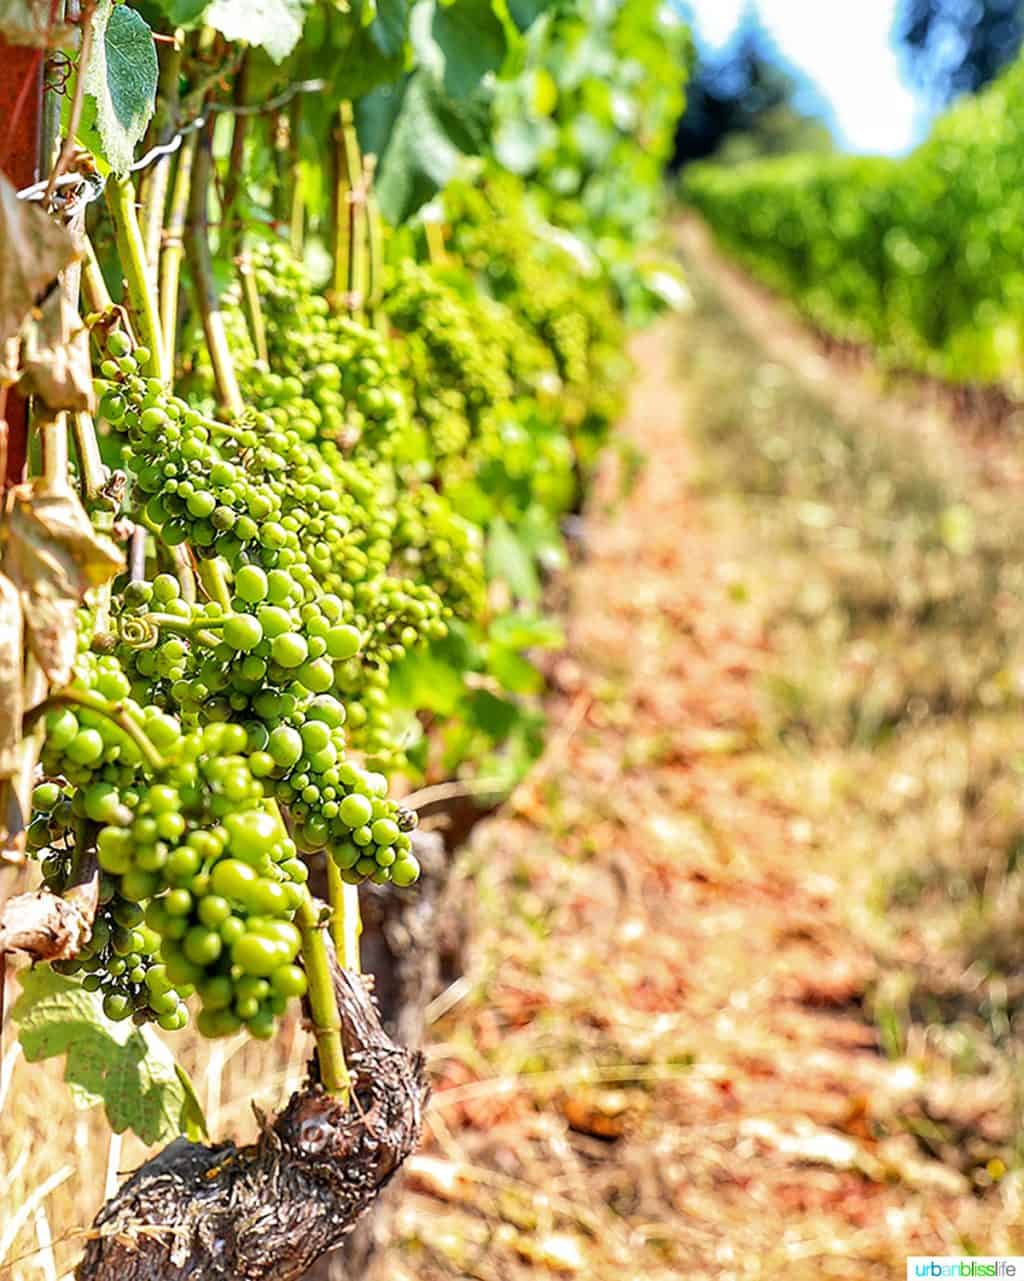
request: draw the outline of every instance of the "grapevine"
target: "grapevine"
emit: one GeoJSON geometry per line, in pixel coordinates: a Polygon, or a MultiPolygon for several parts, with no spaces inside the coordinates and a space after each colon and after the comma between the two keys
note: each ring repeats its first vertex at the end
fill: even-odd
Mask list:
{"type": "MultiPolygon", "coordinates": [[[[23,1025],[77,1001],[112,1044],[151,1047],[160,1035],[271,1040],[301,1005],[317,1047],[308,1080],[254,1150],[234,1153],[230,1175],[192,1146],[175,1195],[136,1205],[146,1174],[126,1185],[96,1222],[144,1224],[131,1275],[184,1276],[160,1226],[194,1232],[189,1198],[234,1201],[236,1176],[257,1202],[272,1184],[294,1188],[275,1209],[280,1240],[230,1244],[234,1275],[287,1276],[337,1240],[417,1142],[427,1090],[420,1060],[387,1039],[358,976],[359,886],[411,895],[420,876],[416,812],[401,800],[416,785],[501,771],[510,786],[540,749],[542,680],[529,655],[558,632],[542,614],[540,583],[564,555],[558,521],[577,505],[620,402],[624,377],[622,267],[596,250],[608,227],[573,220],[594,268],[579,274],[543,188],[502,172],[490,137],[525,65],[541,55],[530,21],[495,8],[484,73],[457,43],[438,46],[452,73],[441,81],[406,26],[368,6],[309,5],[297,30],[255,25],[241,44],[235,4],[174,4],[69,6],[67,24],[44,22],[34,41],[73,83],[64,138],[49,137],[55,164],[18,194],[13,242],[34,244],[39,278],[5,328],[4,386],[34,397],[28,460],[3,518],[0,586],[11,603],[4,699],[16,711],[2,748],[7,857],[24,861],[28,892],[9,901],[62,927],[18,931],[0,914],[0,955],[22,949],[32,960],[14,1016],[23,1025]],[[422,173],[400,142],[410,125],[396,120],[378,155],[364,114],[372,92],[410,77],[410,102],[453,94],[453,121],[474,93],[491,123],[478,139],[475,177],[422,173]],[[384,1128],[366,1145],[361,1101],[372,1098],[384,1128]],[[60,305],[64,336],[45,309],[60,305]]],[[[100,1232],[88,1247],[82,1278],[119,1274],[124,1237],[100,1232]]],[[[616,25],[655,21],[632,0],[600,16],[609,55],[626,62],[616,25]]],[[[191,1114],[179,1071],[160,1127],[148,1139],[173,1139],[191,1114]]],[[[644,98],[651,134],[668,137],[674,96],[644,98]]],[[[592,6],[552,4],[549,27],[572,30],[592,6]]],[[[190,1246],[205,1259],[214,1228],[190,1246]]]]}

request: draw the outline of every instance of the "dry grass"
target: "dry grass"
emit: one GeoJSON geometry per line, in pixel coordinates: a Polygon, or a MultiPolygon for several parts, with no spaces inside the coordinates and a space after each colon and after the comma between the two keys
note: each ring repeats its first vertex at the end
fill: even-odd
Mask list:
{"type": "MultiPolygon", "coordinates": [[[[752,311],[740,326],[697,271],[695,312],[652,331],[635,348],[640,374],[625,431],[648,461],[625,500],[610,468],[589,513],[587,558],[570,576],[569,647],[554,667],[550,749],[502,816],[481,830],[461,869],[475,886],[477,928],[469,975],[433,1028],[431,1059],[437,1087],[425,1151],[410,1163],[391,1246],[374,1271],[387,1281],[509,1280],[549,1274],[615,1281],[721,1278],[900,1278],[907,1252],[1022,1251],[1019,1153],[1020,799],[1021,520],[1007,469],[939,422],[921,423],[873,394],[807,378],[797,333],[771,348],[771,310],[752,311]]],[[[59,1276],[74,1262],[75,1238],[102,1200],[109,1144],[98,1116],[72,1112],[56,1066],[29,1069],[8,1045],[0,1173],[0,1234],[44,1181],[74,1167],[21,1226],[11,1254],[27,1256],[8,1273],[25,1281],[59,1276]]],[[[285,1096],[309,1046],[292,1026],[272,1049],[185,1041],[185,1055],[221,1131],[252,1133],[249,1096],[269,1108],[285,1096]]],[[[115,1165],[127,1169],[145,1154],[128,1140],[115,1165]]]]}

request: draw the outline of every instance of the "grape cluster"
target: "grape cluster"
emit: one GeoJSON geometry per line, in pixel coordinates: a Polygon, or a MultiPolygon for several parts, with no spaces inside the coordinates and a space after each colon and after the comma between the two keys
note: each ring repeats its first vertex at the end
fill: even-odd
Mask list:
{"type": "MultiPolygon", "coordinates": [[[[355,747],[369,717],[355,705],[373,701],[382,672],[420,642],[445,635],[450,608],[428,584],[393,573],[395,520],[394,485],[389,469],[378,461],[346,457],[334,441],[317,441],[317,406],[290,390],[283,404],[252,414],[253,426],[223,424],[205,416],[131,369],[139,357],[110,355],[100,370],[107,376],[101,410],[127,438],[122,456],[136,483],[143,518],[166,545],[186,541],[207,560],[222,559],[231,577],[230,612],[211,602],[199,614],[176,597],[175,579],[165,574],[152,586],[187,627],[162,620],[171,631],[191,630],[191,636],[174,635],[132,661],[140,683],[162,683],[159,693],[178,709],[267,722],[301,712],[308,699],[343,684],[350,707],[350,733],[355,747]],[[196,637],[215,628],[220,640],[204,652],[196,637]]],[[[145,586],[133,586],[132,609],[148,605],[145,586]]]]}
{"type": "MultiPolygon", "coordinates": [[[[184,1001],[191,991],[160,984],[159,937],[146,925],[141,904],[119,892],[116,879],[104,874],[99,877],[98,902],[90,936],[74,959],[56,963],[56,969],[65,974],[82,974],[85,989],[103,993],[103,1010],[115,1022],[131,1016],[137,1024],[155,1020],[164,1030],[175,1031],[185,1026],[188,1016],[184,1001]]],[[[34,817],[29,835],[29,849],[45,851],[42,867],[44,883],[53,893],[64,894],[72,884],[77,853],[85,824],[86,794],[47,780],[36,787],[32,797],[34,817]]],[[[114,805],[104,796],[100,808],[111,814],[114,805]]],[[[120,818],[131,812],[119,800],[120,818]]]]}
{"type": "Polygon", "coordinates": [[[582,452],[589,456],[621,409],[625,338],[621,313],[605,280],[592,270],[588,273],[549,226],[530,212],[522,182],[512,175],[491,169],[478,182],[462,181],[451,184],[444,193],[445,210],[453,230],[454,247],[485,290],[508,307],[526,331],[536,335],[550,352],[562,384],[559,412],[562,429],[581,439],[582,452]]]}
{"type": "Polygon", "coordinates": [[[246,731],[239,725],[218,723],[184,736],[167,772],[139,795],[128,822],[106,824],[97,831],[96,848],[101,868],[116,880],[121,896],[145,905],[143,923],[158,938],[161,968],[146,982],[158,1000],[169,1000],[172,992],[197,990],[202,1004],[198,1027],[205,1035],[225,1035],[245,1023],[252,1035],[263,1038],[272,1035],[275,1016],[283,1012],[287,999],[305,992],[305,976],[295,964],[301,938],[292,918],[303,897],[307,871],[272,804],[268,805],[248,753],[246,731]]]}
{"type": "Polygon", "coordinates": [[[435,271],[406,260],[394,272],[385,292],[383,305],[390,324],[400,338],[395,344],[403,379],[426,445],[428,460],[436,465],[465,451],[482,430],[491,413],[511,400],[515,391],[506,345],[495,339],[493,324],[485,324],[471,300],[463,297],[435,271]]]}

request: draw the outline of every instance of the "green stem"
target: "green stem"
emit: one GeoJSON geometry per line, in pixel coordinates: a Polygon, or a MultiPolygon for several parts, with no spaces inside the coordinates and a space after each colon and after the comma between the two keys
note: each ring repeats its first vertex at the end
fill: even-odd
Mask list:
{"type": "Polygon", "coordinates": [[[201,559],[198,564],[198,577],[209,598],[218,604],[227,612],[232,612],[231,596],[224,573],[225,562],[219,556],[207,559],[201,559]]]}
{"type": "MultiPolygon", "coordinates": [[[[225,257],[233,258],[240,252],[242,245],[243,218],[237,207],[244,173],[244,151],[250,116],[241,112],[234,117],[232,138],[221,206],[221,223],[225,257]]],[[[248,50],[243,56],[234,84],[234,103],[240,106],[245,104],[248,96],[249,60],[248,50]]]]}
{"type": "Polygon", "coordinates": [[[338,956],[342,957],[345,941],[342,907],[342,897],[344,885],[340,870],[328,851],[325,851],[326,878],[329,904],[331,908],[330,925],[331,934],[338,956]]]}
{"type": "Polygon", "coordinates": [[[358,892],[358,886],[342,881],[342,896],[343,942],[341,950],[341,962],[343,967],[357,973],[361,972],[360,943],[362,926],[358,892]]]}
{"type": "Polygon", "coordinates": [[[221,638],[215,634],[216,629],[223,627],[223,619],[186,620],[174,615],[156,612],[139,616],[140,621],[150,624],[158,630],[180,635],[192,637],[211,649],[220,643],[221,638]]]}
{"type": "Polygon", "coordinates": [[[303,198],[300,147],[302,108],[302,94],[293,99],[289,109],[289,151],[288,180],[290,247],[297,260],[302,258],[304,244],[304,229],[305,207],[303,198]]]}
{"type": "Polygon", "coordinates": [[[69,487],[68,475],[69,467],[67,424],[67,412],[44,410],[37,418],[37,427],[40,442],[42,470],[41,474],[42,488],[46,493],[65,493],[69,487]]]}
{"type": "Polygon", "coordinates": [[[88,505],[96,501],[107,478],[107,472],[102,460],[92,417],[88,412],[80,411],[73,415],[72,421],[83,501],[88,505]]]}
{"type": "Polygon", "coordinates": [[[215,285],[209,239],[208,208],[208,191],[212,178],[212,124],[204,127],[196,154],[193,177],[189,220],[188,251],[194,286],[221,406],[230,418],[240,418],[244,413],[245,406],[235,372],[215,285]]]}
{"type": "Polygon", "coordinates": [[[135,190],[130,177],[110,177],[106,187],[107,202],[113,219],[118,254],[125,276],[128,296],[136,327],[143,343],[151,352],[150,366],[153,375],[166,385],[170,382],[170,372],[160,319],[146,265],[144,247],[135,207],[135,190]]]}
{"type": "MultiPolygon", "coordinates": [[[[143,227],[147,262],[155,276],[160,255],[165,211],[173,160],[172,155],[162,155],[149,168],[143,203],[143,227]]],[[[182,60],[182,35],[178,32],[174,44],[161,43],[158,48],[160,67],[155,124],[153,139],[160,144],[167,144],[173,135],[180,97],[180,79],[182,60]]]]}
{"type": "MultiPolygon", "coordinates": [[[[171,549],[171,556],[176,576],[180,584],[183,600],[190,604],[194,604],[197,598],[195,578],[192,568],[190,552],[185,544],[180,544],[171,549]]],[[[150,530],[158,535],[159,530],[150,530]]]]}
{"type": "Polygon", "coordinates": [[[443,266],[447,260],[443,230],[440,223],[431,219],[426,219],[423,224],[426,238],[429,262],[434,266],[443,266]]]}
{"type": "Polygon", "coordinates": [[[369,152],[364,158],[364,175],[366,191],[366,208],[368,259],[368,274],[367,287],[370,322],[378,330],[383,329],[384,319],[381,310],[383,287],[383,221],[374,185],[377,157],[369,152]]]}
{"type": "Polygon", "coordinates": [[[345,883],[337,865],[329,853],[325,855],[328,896],[331,909],[330,927],[332,937],[340,963],[344,968],[357,972],[361,971],[359,939],[362,931],[358,892],[358,886],[345,883]]]}
{"type": "Polygon", "coordinates": [[[198,141],[197,132],[188,135],[180,149],[159,265],[159,292],[161,323],[164,336],[166,358],[169,369],[174,369],[178,321],[178,302],[181,264],[184,251],[184,231],[188,213],[192,172],[198,141]]]}
{"type": "Polygon", "coordinates": [[[25,733],[42,716],[55,706],[66,704],[83,707],[107,718],[132,739],[151,768],[155,771],[163,770],[166,763],[151,741],[122,703],[108,701],[92,691],[84,691],[68,687],[51,693],[45,700],[34,707],[27,715],[24,722],[25,733]]]}
{"type": "Polygon", "coordinates": [[[341,1021],[337,1006],[328,953],[320,920],[312,897],[306,892],[294,918],[302,940],[302,957],[308,985],[307,997],[310,1009],[321,1079],[325,1089],[347,1103],[351,1086],[351,1078],[345,1061],[341,1038],[341,1021]]]}
{"type": "Polygon", "coordinates": [[[91,311],[103,314],[107,314],[114,310],[114,304],[101,270],[91,239],[87,235],[84,239],[85,254],[82,265],[82,290],[88,306],[91,311]]]}
{"type": "Polygon", "coordinates": [[[265,368],[269,368],[269,355],[266,334],[266,330],[258,286],[252,266],[251,258],[247,250],[243,249],[236,260],[242,289],[243,306],[250,335],[259,361],[265,368]]]}
{"type": "Polygon", "coordinates": [[[279,110],[272,113],[270,120],[272,155],[275,176],[272,197],[272,209],[274,221],[278,228],[285,226],[289,218],[288,189],[289,116],[285,111],[279,110]]]}
{"type": "Polygon", "coordinates": [[[348,309],[355,317],[360,314],[364,305],[368,270],[366,234],[365,177],[350,103],[343,103],[341,108],[344,151],[350,189],[348,195],[348,309]]]}
{"type": "Polygon", "coordinates": [[[339,130],[336,142],[337,171],[334,198],[335,228],[335,245],[333,291],[334,307],[351,309],[351,299],[353,274],[358,270],[354,261],[355,227],[353,200],[362,184],[362,170],[351,102],[343,101],[339,108],[339,130]]]}

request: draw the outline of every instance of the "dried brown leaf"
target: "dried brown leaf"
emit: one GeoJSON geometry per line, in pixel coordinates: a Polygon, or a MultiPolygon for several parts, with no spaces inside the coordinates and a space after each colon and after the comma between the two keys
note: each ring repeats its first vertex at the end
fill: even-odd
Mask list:
{"type": "Polygon", "coordinates": [[[10,386],[17,382],[20,375],[20,358],[21,342],[20,335],[16,335],[0,343],[0,388],[10,386]]]}
{"type": "Polygon", "coordinates": [[[60,287],[51,293],[25,325],[22,355],[22,393],[36,393],[51,409],[77,411],[94,409],[95,399],[90,358],[88,332],[82,324],[76,305],[63,281],[60,287]]]}
{"type": "Polygon", "coordinates": [[[0,343],[4,343],[19,331],[37,299],[76,256],[76,247],[71,234],[34,204],[20,201],[10,180],[0,173],[0,343]]]}
{"type": "Polygon", "coordinates": [[[17,588],[6,576],[0,573],[0,777],[7,778],[13,774],[19,763],[18,749],[21,738],[21,727],[24,710],[22,627],[21,601],[17,588]]]}
{"type": "Polygon", "coordinates": [[[70,678],[77,647],[75,612],[86,592],[110,579],[123,568],[123,556],[111,541],[97,534],[75,493],[38,493],[30,486],[20,486],[15,492],[8,527],[4,569],[20,591],[28,645],[54,684],[65,684],[70,678]]]}

